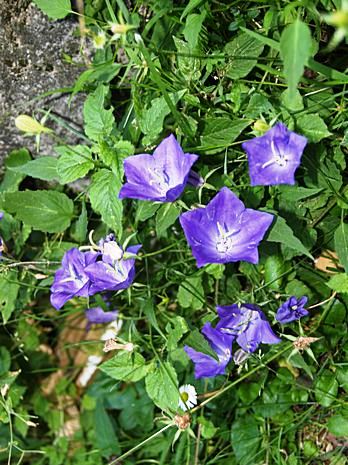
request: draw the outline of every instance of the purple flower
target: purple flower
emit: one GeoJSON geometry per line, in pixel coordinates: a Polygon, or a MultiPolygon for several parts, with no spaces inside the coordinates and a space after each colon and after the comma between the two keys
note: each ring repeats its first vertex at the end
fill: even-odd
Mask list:
{"type": "Polygon", "coordinates": [[[306,316],[310,313],[304,308],[308,300],[306,296],[304,296],[299,299],[295,298],[297,297],[292,296],[278,309],[275,316],[276,320],[282,324],[288,323],[299,319],[304,316],[306,316]]]}
{"type": "Polygon", "coordinates": [[[208,341],[211,347],[217,354],[219,361],[216,360],[212,357],[203,353],[199,352],[188,346],[185,346],[184,349],[187,354],[195,364],[195,378],[208,377],[213,377],[225,373],[225,369],[231,358],[232,354],[232,342],[234,338],[213,328],[210,323],[206,323],[202,329],[202,333],[207,341],[208,341]]]}
{"type": "Polygon", "coordinates": [[[244,304],[240,307],[236,304],[228,306],[217,306],[217,309],[220,320],[215,328],[226,334],[236,336],[236,340],[240,347],[246,352],[250,353],[255,351],[258,347],[260,343],[272,344],[276,344],[281,341],[273,332],[270,325],[261,309],[257,305],[249,304],[244,304]]]}
{"type": "Polygon", "coordinates": [[[257,247],[274,219],[272,214],[246,208],[243,203],[225,186],[209,203],[205,208],[200,208],[184,213],[180,217],[180,222],[192,251],[192,255],[196,258],[198,267],[211,263],[221,263],[234,262],[242,260],[257,264],[259,259],[257,247]]]}
{"type": "Polygon", "coordinates": [[[91,281],[90,295],[107,290],[111,291],[115,291],[128,288],[134,280],[135,272],[135,259],[130,257],[137,254],[142,245],[131,246],[124,251],[115,240],[113,235],[109,235],[106,239],[98,242],[102,253],[102,259],[93,263],[86,267],[85,272],[91,281]]]}
{"type": "Polygon", "coordinates": [[[252,186],[259,185],[295,184],[294,174],[300,163],[302,154],[307,142],[306,138],[291,131],[282,123],[278,123],[262,136],[254,138],[242,144],[243,149],[247,152],[249,167],[249,173],[252,186]]]}
{"type": "Polygon", "coordinates": [[[119,193],[119,198],[129,198],[154,201],[167,202],[171,202],[177,199],[183,191],[188,179],[190,171],[192,166],[199,157],[193,154],[185,154],[173,135],[171,135],[164,139],[155,150],[153,155],[143,154],[128,157],[124,161],[124,169],[127,180],[126,184],[122,187],[119,193]]]}
{"type": "Polygon", "coordinates": [[[50,299],[52,306],[59,310],[67,301],[76,296],[86,297],[93,294],[90,291],[91,282],[88,276],[85,272],[87,266],[95,262],[99,255],[97,252],[81,252],[76,248],[72,248],[64,254],[62,261],[62,267],[56,272],[53,284],[51,287],[51,295],[50,299]]]}
{"type": "Polygon", "coordinates": [[[85,310],[85,315],[88,321],[87,327],[87,331],[90,328],[91,324],[104,324],[109,323],[117,319],[118,312],[117,310],[105,312],[101,307],[96,307],[85,310]]]}

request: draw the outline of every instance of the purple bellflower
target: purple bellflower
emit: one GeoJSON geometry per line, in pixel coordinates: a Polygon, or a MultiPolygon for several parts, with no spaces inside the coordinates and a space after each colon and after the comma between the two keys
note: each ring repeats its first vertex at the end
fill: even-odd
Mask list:
{"type": "Polygon", "coordinates": [[[275,316],[276,320],[282,324],[286,324],[299,319],[304,316],[307,316],[309,313],[304,307],[309,299],[305,296],[304,296],[299,299],[293,296],[292,296],[279,308],[275,316]]]}
{"type": "Polygon", "coordinates": [[[198,156],[193,154],[184,153],[181,147],[172,134],[161,142],[155,150],[153,155],[143,154],[128,157],[124,161],[124,169],[127,180],[126,184],[122,187],[119,193],[119,198],[130,198],[134,199],[167,202],[171,202],[177,199],[183,191],[188,180],[191,168],[198,158],[198,156]]]}
{"type": "Polygon", "coordinates": [[[257,349],[260,343],[273,344],[278,344],[281,340],[273,332],[270,325],[261,309],[257,305],[249,304],[244,304],[240,307],[236,304],[228,306],[217,306],[217,309],[220,320],[216,327],[219,330],[223,333],[234,336],[238,344],[245,352],[252,353],[257,349]]]}
{"type": "Polygon", "coordinates": [[[307,139],[303,136],[299,135],[294,132],[289,130],[284,124],[278,123],[262,136],[254,138],[242,144],[243,149],[247,152],[249,167],[249,173],[252,186],[259,185],[295,184],[294,174],[300,163],[302,154],[307,143],[307,139]]]}
{"type": "Polygon", "coordinates": [[[118,311],[117,310],[105,312],[101,307],[95,307],[86,310],[85,315],[88,321],[87,328],[86,328],[88,331],[92,324],[104,324],[109,323],[116,320],[118,315],[118,311]]]}
{"type": "Polygon", "coordinates": [[[225,186],[220,191],[209,203],[205,208],[200,208],[184,213],[180,216],[180,222],[192,251],[192,255],[196,258],[198,267],[211,263],[221,263],[234,262],[242,260],[257,264],[259,257],[257,248],[273,220],[273,215],[268,213],[246,208],[242,201],[225,186]]]}
{"type": "Polygon", "coordinates": [[[85,272],[86,267],[94,263],[99,255],[97,252],[81,252],[76,248],[72,248],[64,254],[62,261],[62,267],[57,270],[51,290],[51,295],[50,299],[52,306],[58,310],[69,300],[76,296],[86,297],[92,294],[90,290],[91,282],[89,277],[85,272]]]}
{"type": "Polygon", "coordinates": [[[99,246],[102,253],[102,259],[93,263],[86,267],[85,272],[91,281],[90,295],[104,291],[115,291],[128,288],[134,280],[135,272],[135,259],[131,257],[136,255],[142,245],[129,246],[125,252],[115,239],[111,233],[106,239],[99,242],[99,246]]]}
{"type": "Polygon", "coordinates": [[[219,375],[225,374],[225,369],[231,358],[232,354],[232,342],[234,338],[227,334],[225,334],[212,327],[210,323],[206,323],[202,329],[202,333],[212,348],[217,354],[219,361],[216,360],[212,357],[203,353],[199,352],[188,346],[185,346],[184,349],[187,354],[194,363],[195,365],[195,378],[208,377],[213,377],[219,375]]]}

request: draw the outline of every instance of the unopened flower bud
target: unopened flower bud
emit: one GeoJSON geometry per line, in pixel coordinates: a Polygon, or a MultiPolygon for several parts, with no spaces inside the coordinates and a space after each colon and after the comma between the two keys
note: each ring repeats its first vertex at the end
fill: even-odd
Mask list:
{"type": "Polygon", "coordinates": [[[109,25],[112,33],[115,34],[121,34],[119,35],[125,34],[130,30],[134,28],[134,26],[125,24],[114,23],[110,23],[109,25]]]}
{"type": "Polygon", "coordinates": [[[190,415],[187,413],[183,415],[175,415],[174,420],[175,425],[180,429],[183,430],[187,429],[190,425],[191,421],[190,415]]]}
{"type": "Polygon", "coordinates": [[[19,115],[15,120],[15,126],[20,130],[28,134],[38,134],[52,132],[52,130],[44,126],[35,119],[27,115],[19,115]]]}
{"type": "Polygon", "coordinates": [[[270,127],[266,122],[261,119],[257,119],[259,120],[256,120],[253,126],[253,129],[258,132],[263,134],[264,133],[270,129],[270,127]]]}

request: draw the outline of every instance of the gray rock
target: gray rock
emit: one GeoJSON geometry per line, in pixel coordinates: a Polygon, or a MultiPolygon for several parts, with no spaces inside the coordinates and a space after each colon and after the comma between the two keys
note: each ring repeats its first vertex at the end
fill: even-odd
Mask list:
{"type": "MultiPolygon", "coordinates": [[[[43,115],[37,109],[51,109],[52,113],[63,118],[82,133],[82,105],[85,97],[81,95],[76,96],[69,105],[70,94],[58,92],[43,98],[37,98],[46,92],[72,86],[75,80],[84,69],[84,65],[80,54],[80,41],[78,34],[74,34],[79,25],[73,17],[58,21],[52,21],[28,0],[0,0],[0,165],[9,150],[26,147],[34,154],[36,150],[34,137],[24,137],[17,129],[14,124],[14,118],[20,114],[36,115],[39,120],[43,115]],[[72,57],[76,65],[64,61],[64,54],[72,57]]],[[[69,143],[78,143],[79,139],[67,130],[54,123],[47,124],[56,130],[57,134],[69,143]]],[[[55,144],[48,135],[42,135],[40,152],[44,154],[51,154],[55,144]]]]}

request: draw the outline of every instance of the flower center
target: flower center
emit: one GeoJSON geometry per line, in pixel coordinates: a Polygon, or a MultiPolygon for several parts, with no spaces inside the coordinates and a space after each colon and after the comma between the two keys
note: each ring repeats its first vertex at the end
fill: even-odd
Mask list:
{"type": "Polygon", "coordinates": [[[296,305],[294,305],[291,307],[293,311],[296,311],[298,308],[298,306],[296,305]]]}
{"type": "Polygon", "coordinates": [[[216,243],[216,248],[217,252],[222,253],[226,253],[230,251],[232,249],[233,245],[233,241],[231,236],[235,234],[235,232],[229,232],[224,229],[219,223],[217,223],[217,227],[219,232],[219,236],[216,243]]]}
{"type": "Polygon", "coordinates": [[[263,169],[275,163],[276,164],[281,167],[285,167],[288,163],[289,159],[287,155],[280,152],[279,150],[275,145],[274,141],[272,139],[271,144],[271,150],[273,157],[267,162],[262,165],[262,169],[263,169]]]}
{"type": "Polygon", "coordinates": [[[157,168],[153,168],[152,173],[153,177],[154,178],[149,181],[150,185],[154,185],[161,191],[162,191],[166,192],[168,189],[170,180],[168,175],[165,170],[160,170],[157,168]]]}
{"type": "Polygon", "coordinates": [[[187,402],[189,398],[189,397],[188,393],[184,391],[185,392],[180,393],[180,396],[183,402],[186,403],[187,403],[187,402]]]}

